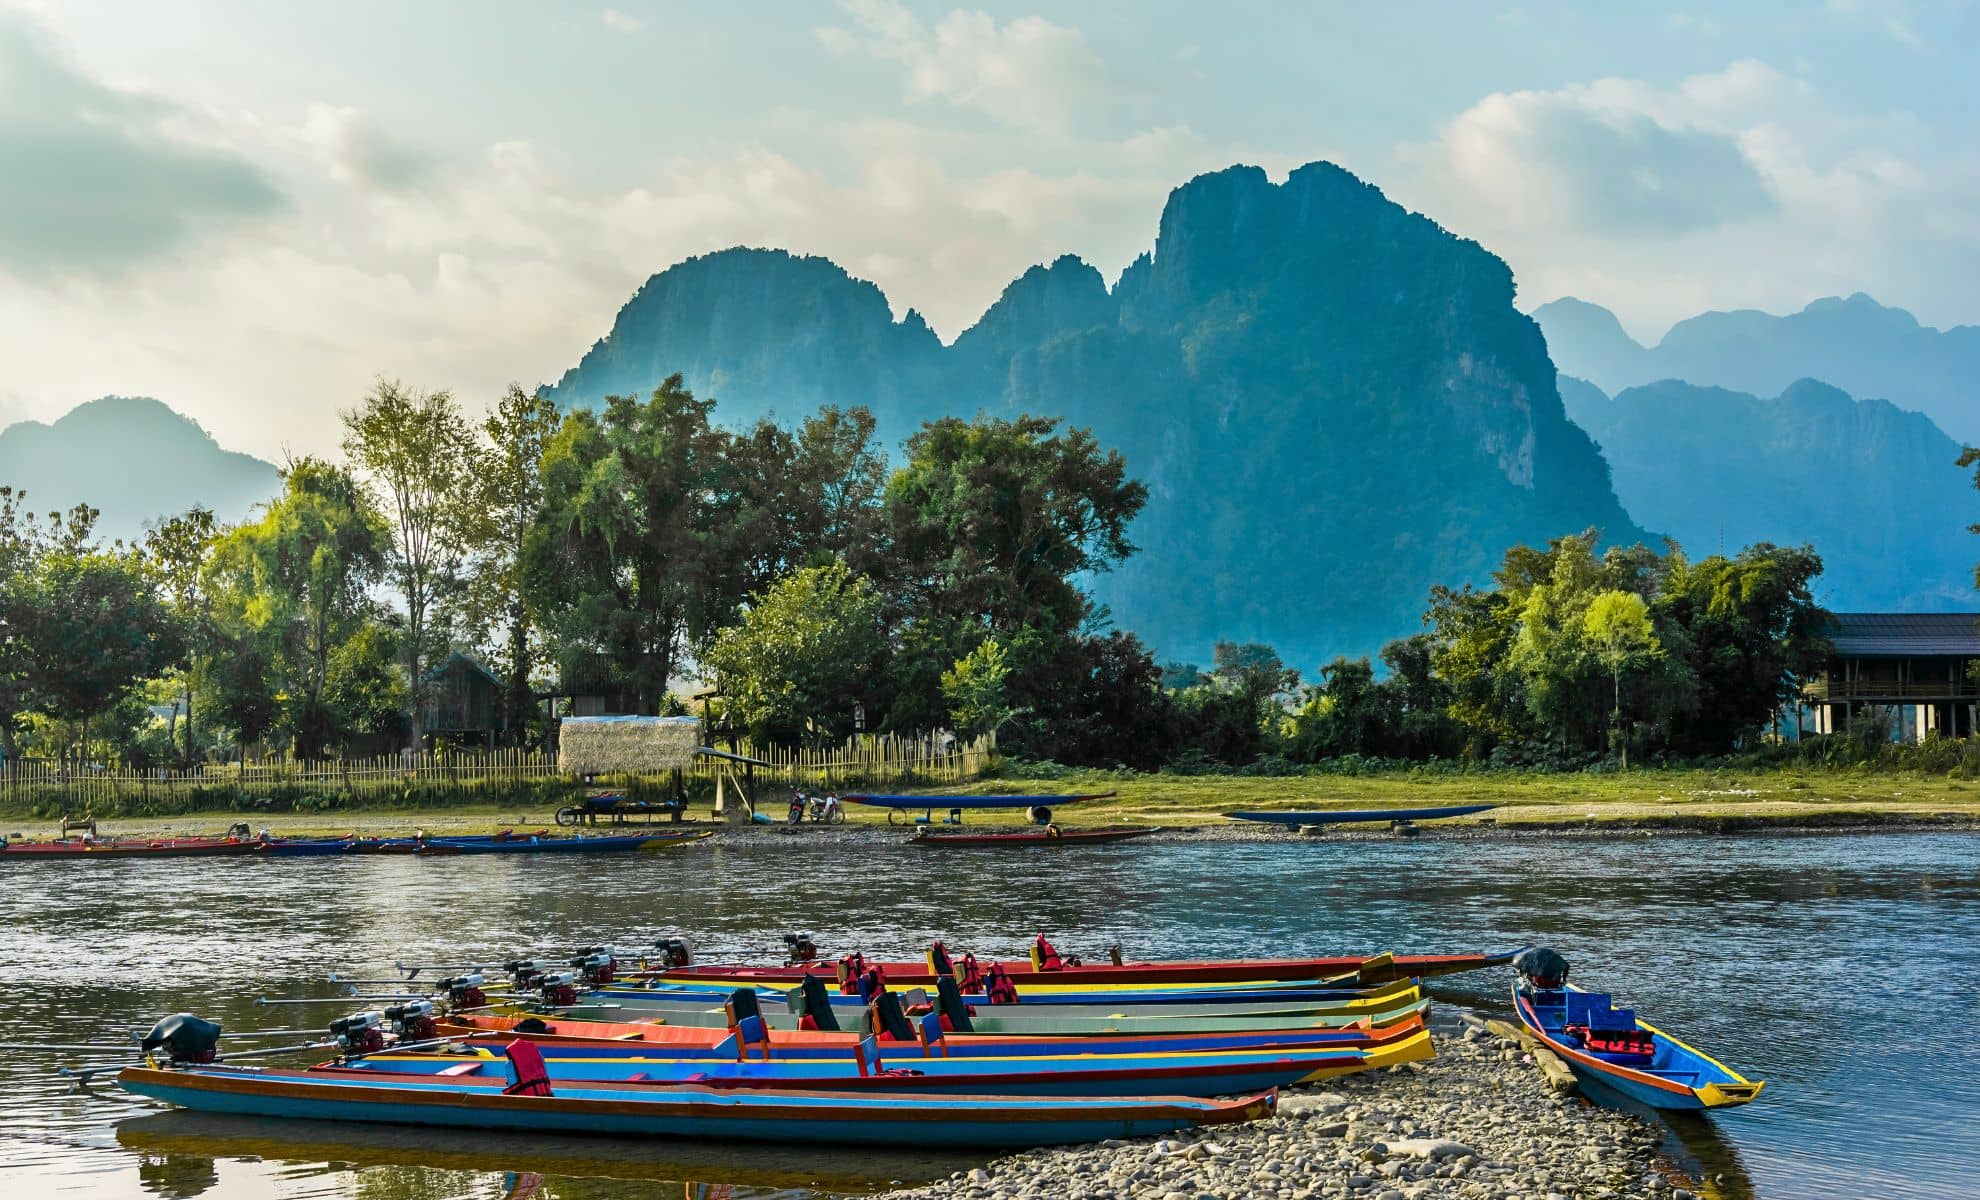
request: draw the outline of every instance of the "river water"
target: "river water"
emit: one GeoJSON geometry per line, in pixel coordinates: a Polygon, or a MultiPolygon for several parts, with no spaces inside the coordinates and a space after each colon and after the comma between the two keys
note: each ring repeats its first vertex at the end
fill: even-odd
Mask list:
{"type": "MultiPolygon", "coordinates": [[[[327,973],[388,973],[393,959],[452,964],[690,933],[701,957],[768,959],[786,929],[816,932],[827,955],[857,948],[916,957],[933,936],[982,953],[1015,952],[1038,930],[1090,956],[1118,937],[1133,957],[1292,956],[1340,951],[1497,949],[1544,941],[1568,955],[1583,986],[1613,991],[1658,1024],[1770,1084],[1761,1101],[1741,1111],[1671,1123],[1668,1151],[1704,1195],[1769,1200],[1973,1197],[1979,1172],[1980,838],[1963,834],[1856,837],[1635,837],[1612,839],[1136,843],[1045,853],[931,851],[891,845],[712,844],[573,867],[549,858],[218,860],[17,864],[0,877],[0,984],[8,1001],[5,1043],[109,1041],[184,1009],[221,1019],[229,1029],[320,1026],[345,1008],[256,1008],[253,998],[325,995],[327,973]]],[[[208,1198],[793,1197],[862,1192],[939,1177],[981,1158],[659,1143],[628,1147],[600,1139],[483,1137],[445,1131],[273,1123],[168,1113],[101,1085],[78,1092],[54,1067],[112,1057],[5,1049],[0,1074],[11,1108],[0,1128],[0,1185],[9,1195],[208,1198]]],[[[1504,1012],[1506,975],[1496,971],[1445,981],[1440,994],[1504,1012]]]]}

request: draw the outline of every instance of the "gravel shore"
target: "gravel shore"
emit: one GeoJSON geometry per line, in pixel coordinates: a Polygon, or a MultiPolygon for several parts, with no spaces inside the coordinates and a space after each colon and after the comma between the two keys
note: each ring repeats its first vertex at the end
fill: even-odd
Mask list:
{"type": "Polygon", "coordinates": [[[1088,1200],[1129,1196],[1160,1200],[1227,1200],[1255,1197],[1277,1200],[1444,1200],[1618,1200],[1639,1197],[1684,1200],[1689,1194],[1661,1169],[1655,1152],[1664,1135],[1642,1119],[1555,1093],[1515,1045],[1469,1027],[1440,1036],[1438,1059],[1282,1092],[1279,1114],[1267,1121],[1084,1147],[1051,1148],[1014,1155],[928,1185],[886,1193],[884,1200],[1088,1200]]]}

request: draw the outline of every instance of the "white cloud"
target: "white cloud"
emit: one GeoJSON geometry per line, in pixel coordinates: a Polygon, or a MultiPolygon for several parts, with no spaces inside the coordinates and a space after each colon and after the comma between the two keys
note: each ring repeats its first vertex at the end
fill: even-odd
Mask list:
{"type": "Polygon", "coordinates": [[[606,8],[599,13],[599,20],[606,27],[620,33],[631,34],[641,32],[645,27],[645,22],[637,17],[612,8],[606,8]]]}
{"type": "Polygon", "coordinates": [[[826,50],[843,55],[863,54],[902,66],[905,96],[911,101],[937,100],[987,114],[1005,125],[1064,134],[1075,112],[1103,78],[1103,67],[1079,30],[1053,24],[1039,16],[1022,16],[999,25],[990,14],[957,8],[944,16],[931,29],[895,0],[842,0],[841,7],[855,20],[859,33],[831,25],[813,31],[826,50]]]}
{"type": "Polygon", "coordinates": [[[401,188],[419,181],[434,165],[431,158],[389,137],[356,108],[312,103],[298,135],[335,181],[342,183],[385,188],[401,188]]]}
{"type": "Polygon", "coordinates": [[[1571,294],[1607,304],[1644,331],[1705,309],[1750,306],[1791,311],[1816,296],[1864,291],[1926,311],[1962,311],[1955,283],[1980,269],[1980,173],[1968,149],[1939,150],[1909,117],[1836,110],[1813,86],[1758,61],[1742,60],[1662,87],[1631,79],[1604,79],[1548,91],[1494,93],[1452,119],[1433,142],[1406,148],[1393,193],[1504,256],[1518,273],[1525,304],[1571,294]]]}

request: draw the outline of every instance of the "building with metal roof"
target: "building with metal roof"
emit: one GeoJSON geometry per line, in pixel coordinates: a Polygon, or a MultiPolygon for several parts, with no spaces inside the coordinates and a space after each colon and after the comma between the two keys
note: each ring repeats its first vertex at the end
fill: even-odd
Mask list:
{"type": "Polygon", "coordinates": [[[1971,671],[1980,658],[1980,613],[1835,613],[1827,631],[1834,650],[1824,670],[1802,685],[1803,728],[1816,734],[1846,730],[1851,716],[1873,706],[1889,710],[1895,735],[1913,741],[1933,732],[1962,737],[1974,732],[1980,688],[1971,671]]]}

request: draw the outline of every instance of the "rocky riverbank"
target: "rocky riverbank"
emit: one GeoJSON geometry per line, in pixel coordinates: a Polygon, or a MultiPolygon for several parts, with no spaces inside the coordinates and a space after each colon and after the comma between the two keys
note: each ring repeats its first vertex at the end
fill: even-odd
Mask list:
{"type": "Polygon", "coordinates": [[[1286,1092],[1274,1119],[1149,1139],[1040,1150],[998,1159],[985,1167],[920,1187],[887,1193],[885,1200],[1097,1200],[1136,1196],[1159,1200],[1457,1200],[1614,1200],[1643,1197],[1683,1200],[1689,1194],[1658,1165],[1661,1131],[1639,1118],[1555,1093],[1517,1046],[1469,1026],[1442,1034],[1437,1059],[1286,1092]]]}

